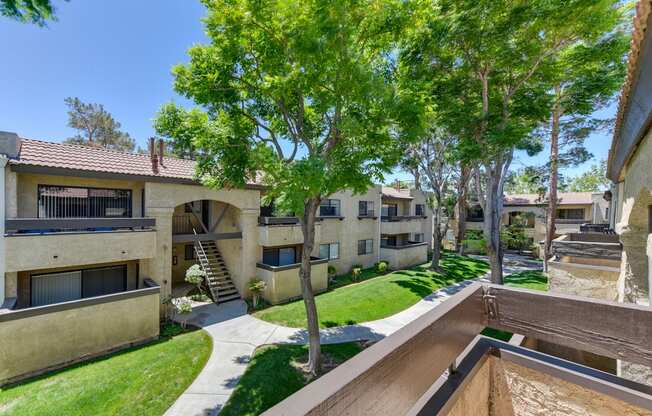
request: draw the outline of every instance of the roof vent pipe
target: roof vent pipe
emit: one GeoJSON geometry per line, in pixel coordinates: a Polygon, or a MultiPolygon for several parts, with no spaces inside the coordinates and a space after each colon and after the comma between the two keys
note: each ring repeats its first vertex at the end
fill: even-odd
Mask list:
{"type": "Polygon", "coordinates": [[[154,137],[150,137],[149,142],[149,149],[151,162],[152,166],[152,170],[154,173],[158,173],[158,160],[156,154],[155,143],[155,139],[154,137]]]}

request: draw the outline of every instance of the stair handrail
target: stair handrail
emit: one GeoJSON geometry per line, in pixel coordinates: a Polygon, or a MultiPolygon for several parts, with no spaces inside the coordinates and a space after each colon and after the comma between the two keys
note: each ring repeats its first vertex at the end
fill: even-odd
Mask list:
{"type": "MultiPolygon", "coordinates": [[[[196,238],[195,243],[195,251],[197,252],[200,262],[200,264],[205,273],[205,279],[211,293],[214,297],[214,303],[218,305],[219,294],[219,290],[218,285],[211,285],[208,275],[209,272],[206,267],[203,263],[204,261],[207,265],[209,264],[208,259],[202,244],[200,240],[196,238]],[[197,248],[198,246],[201,251],[201,255],[197,248]],[[212,292],[214,288],[215,293],[212,292]]],[[[198,235],[194,226],[192,226],[193,235],[197,236],[198,235]]]]}

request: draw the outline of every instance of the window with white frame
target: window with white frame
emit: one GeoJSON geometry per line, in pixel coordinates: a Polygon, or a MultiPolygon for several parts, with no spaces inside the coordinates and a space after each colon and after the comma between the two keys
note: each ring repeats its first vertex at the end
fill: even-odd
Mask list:
{"type": "Polygon", "coordinates": [[[319,257],[322,259],[327,259],[331,260],[339,258],[339,243],[331,243],[327,244],[320,244],[319,257]]]}
{"type": "Polygon", "coordinates": [[[424,240],[424,234],[422,233],[414,233],[413,238],[413,242],[423,242],[424,240]]]}
{"type": "Polygon", "coordinates": [[[326,199],[321,201],[319,209],[319,216],[325,217],[326,216],[341,216],[340,205],[340,199],[326,199]]]}
{"type": "Polygon", "coordinates": [[[423,204],[416,204],[415,207],[415,216],[424,216],[425,214],[425,205],[423,204]]]}
{"type": "Polygon", "coordinates": [[[359,216],[373,216],[374,214],[374,206],[373,201],[359,201],[359,216]]]}
{"type": "Polygon", "coordinates": [[[363,240],[358,240],[358,255],[364,255],[373,253],[373,240],[371,239],[365,239],[363,240]]]}

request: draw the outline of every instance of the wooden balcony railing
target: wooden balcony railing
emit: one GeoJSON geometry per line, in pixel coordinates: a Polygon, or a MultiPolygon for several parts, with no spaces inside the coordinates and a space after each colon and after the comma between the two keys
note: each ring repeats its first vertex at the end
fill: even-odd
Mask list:
{"type": "Polygon", "coordinates": [[[120,217],[118,218],[11,218],[5,220],[5,231],[8,235],[21,234],[45,234],[63,232],[91,232],[112,231],[126,229],[150,229],[155,226],[155,218],[120,217]]]}
{"type": "MultiPolygon", "coordinates": [[[[647,307],[505,287],[497,285],[473,283],[443,303],[367,349],[267,411],[264,415],[370,415],[441,414],[437,411],[424,413],[420,411],[439,397],[440,403],[458,397],[456,390],[460,383],[441,382],[448,378],[446,371],[451,368],[456,375],[460,357],[470,357],[468,351],[477,345],[479,333],[487,326],[568,347],[652,367],[652,309],[647,307]]],[[[577,384],[587,383],[585,387],[652,409],[651,389],[606,373],[539,353],[537,358],[532,358],[532,350],[514,346],[511,350],[501,349],[500,354],[543,367],[543,358],[548,357],[548,369],[558,377],[577,384]]]]}

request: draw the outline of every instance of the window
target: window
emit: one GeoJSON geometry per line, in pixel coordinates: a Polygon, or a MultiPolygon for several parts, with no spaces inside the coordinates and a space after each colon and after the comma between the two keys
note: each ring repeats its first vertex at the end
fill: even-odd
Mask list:
{"type": "Polygon", "coordinates": [[[95,218],[118,217],[132,217],[132,190],[75,187],[44,185],[38,185],[38,218],[95,218]]]}
{"type": "Polygon", "coordinates": [[[388,246],[392,247],[397,246],[397,237],[395,236],[391,236],[385,235],[387,236],[381,236],[381,247],[384,246],[388,246]]]}
{"type": "Polygon", "coordinates": [[[321,244],[319,250],[319,257],[322,259],[329,259],[331,260],[339,258],[339,243],[331,243],[329,244],[321,244]]]}
{"type": "Polygon", "coordinates": [[[557,218],[560,219],[576,220],[580,220],[584,219],[584,209],[582,208],[579,208],[575,209],[558,209],[557,212],[557,218]]]}
{"type": "Polygon", "coordinates": [[[414,242],[424,242],[424,234],[422,233],[414,233],[413,243],[414,242]]]}
{"type": "Polygon", "coordinates": [[[468,210],[466,217],[466,221],[473,222],[479,222],[483,221],[484,217],[482,207],[479,205],[471,205],[468,210]]]}
{"type": "Polygon", "coordinates": [[[359,216],[373,216],[374,214],[373,205],[373,201],[359,201],[359,216]]]}
{"type": "Polygon", "coordinates": [[[397,204],[383,204],[381,210],[381,215],[384,217],[394,217],[398,215],[398,209],[397,204]]]}
{"type": "Polygon", "coordinates": [[[118,266],[43,274],[31,276],[31,283],[30,306],[39,306],[97,296],[125,291],[127,287],[127,267],[123,266],[118,266]]]}
{"type": "Polygon", "coordinates": [[[373,253],[373,240],[371,239],[367,239],[363,240],[359,240],[358,243],[358,255],[364,255],[373,253]]]}
{"type": "Polygon", "coordinates": [[[263,263],[272,266],[284,266],[298,263],[297,262],[297,251],[296,247],[285,247],[281,248],[265,248],[263,251],[263,263]]]}
{"type": "Polygon", "coordinates": [[[416,204],[415,207],[415,215],[418,216],[424,216],[425,214],[425,208],[424,204],[416,204]]]}
{"type": "Polygon", "coordinates": [[[191,261],[196,259],[195,255],[194,246],[195,245],[190,244],[186,244],[184,247],[184,259],[187,261],[191,261]]]}
{"type": "Polygon", "coordinates": [[[340,216],[340,200],[336,199],[326,199],[321,202],[319,212],[319,216],[340,216]]]}

